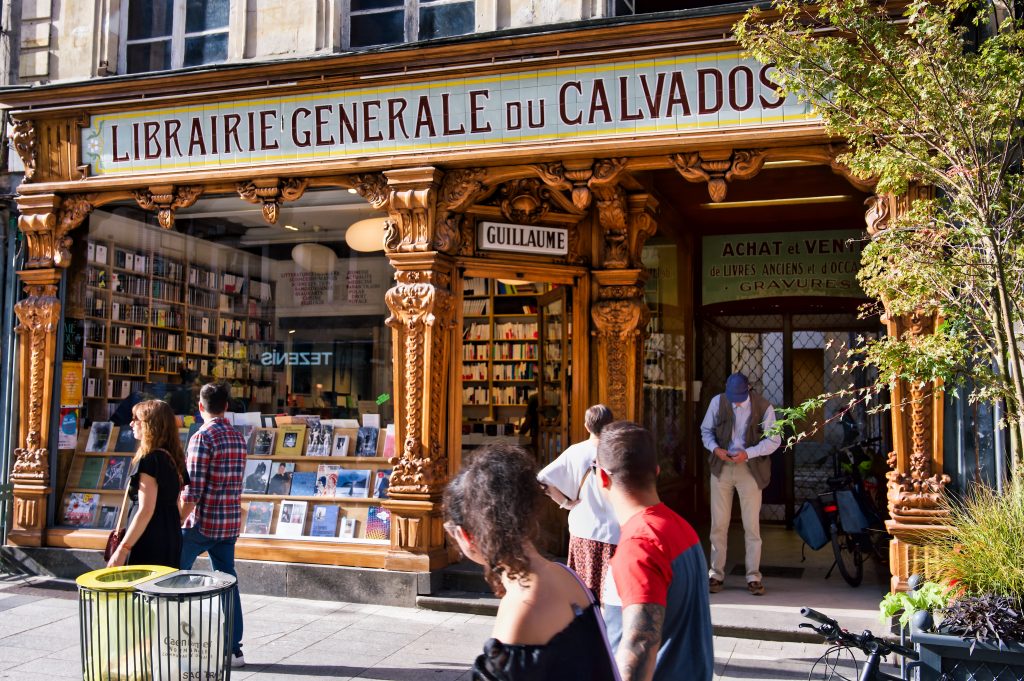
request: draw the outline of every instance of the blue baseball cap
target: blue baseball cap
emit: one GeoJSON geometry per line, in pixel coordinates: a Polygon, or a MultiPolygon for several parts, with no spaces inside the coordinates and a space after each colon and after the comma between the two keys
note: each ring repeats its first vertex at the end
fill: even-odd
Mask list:
{"type": "Polygon", "coordinates": [[[741,373],[734,373],[728,377],[726,384],[725,393],[730,402],[735,403],[741,403],[747,400],[749,397],[750,386],[747,377],[741,373]]]}

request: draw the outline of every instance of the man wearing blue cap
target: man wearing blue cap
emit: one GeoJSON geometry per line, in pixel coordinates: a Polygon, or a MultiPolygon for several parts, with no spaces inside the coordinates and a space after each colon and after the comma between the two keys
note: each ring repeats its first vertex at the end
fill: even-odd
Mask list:
{"type": "Polygon", "coordinates": [[[751,391],[748,379],[741,372],[728,376],[725,392],[712,398],[701,426],[703,444],[709,452],[711,512],[709,587],[711,594],[721,591],[724,584],[726,555],[734,492],[739,495],[745,541],[746,582],[751,595],[759,596],[765,593],[760,567],[762,541],[760,535],[759,519],[763,489],[769,485],[771,469],[770,455],[780,446],[781,439],[778,435],[766,436],[777,420],[772,405],[760,395],[751,391]]]}

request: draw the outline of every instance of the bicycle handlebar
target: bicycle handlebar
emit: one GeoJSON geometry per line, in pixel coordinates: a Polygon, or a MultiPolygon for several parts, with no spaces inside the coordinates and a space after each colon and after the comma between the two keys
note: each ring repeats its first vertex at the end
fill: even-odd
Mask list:
{"type": "Polygon", "coordinates": [[[800,613],[803,617],[813,620],[825,626],[832,627],[838,629],[838,623],[834,620],[821,613],[810,608],[801,608],[800,613]]]}
{"type": "Polygon", "coordinates": [[[818,623],[819,627],[807,624],[800,625],[812,628],[820,635],[828,640],[855,647],[870,655],[876,653],[884,657],[892,653],[902,656],[915,661],[920,658],[916,651],[874,636],[871,632],[866,630],[860,634],[854,634],[841,628],[836,620],[810,608],[801,608],[800,612],[802,616],[818,623]]]}

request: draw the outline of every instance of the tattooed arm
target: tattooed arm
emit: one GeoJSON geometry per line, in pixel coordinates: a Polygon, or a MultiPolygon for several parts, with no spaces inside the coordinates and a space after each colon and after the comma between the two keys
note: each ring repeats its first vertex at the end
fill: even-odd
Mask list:
{"type": "Polygon", "coordinates": [[[617,651],[616,660],[623,681],[651,681],[655,670],[657,654],[661,644],[662,630],[665,613],[665,606],[653,604],[632,604],[622,610],[622,639],[617,651]]]}

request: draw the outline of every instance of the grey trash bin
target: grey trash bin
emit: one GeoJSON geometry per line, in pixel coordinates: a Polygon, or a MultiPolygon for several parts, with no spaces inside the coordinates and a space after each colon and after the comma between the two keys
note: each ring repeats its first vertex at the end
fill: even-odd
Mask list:
{"type": "Polygon", "coordinates": [[[225,573],[193,570],[180,570],[136,586],[142,609],[151,613],[144,621],[145,631],[144,638],[150,642],[151,680],[156,681],[225,681],[230,678],[231,636],[234,618],[232,590],[236,583],[236,578],[225,573]]]}

